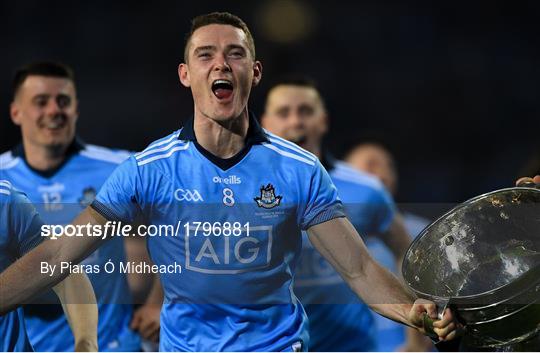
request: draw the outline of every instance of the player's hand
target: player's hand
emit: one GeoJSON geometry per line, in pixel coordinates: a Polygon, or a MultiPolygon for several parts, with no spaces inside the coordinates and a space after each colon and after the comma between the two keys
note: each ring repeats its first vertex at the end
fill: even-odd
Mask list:
{"type": "Polygon", "coordinates": [[[159,341],[160,321],[160,317],[161,305],[151,304],[145,304],[136,310],[133,316],[132,321],[130,325],[131,329],[139,332],[142,338],[149,340],[156,343],[159,341]]]}
{"type": "Polygon", "coordinates": [[[450,309],[446,309],[441,320],[438,320],[437,309],[436,304],[430,301],[423,299],[417,299],[413,305],[409,313],[409,321],[422,333],[426,335],[429,334],[424,326],[424,317],[426,313],[430,318],[434,320],[433,326],[433,330],[441,341],[448,341],[457,337],[461,326],[454,317],[450,309]]]}
{"type": "Polygon", "coordinates": [[[516,186],[528,186],[534,184],[532,183],[536,184],[537,189],[538,188],[540,188],[540,175],[538,175],[533,178],[528,177],[524,177],[520,178],[516,181],[516,186]]]}
{"type": "Polygon", "coordinates": [[[93,338],[91,339],[82,339],[76,340],[74,348],[74,351],[79,352],[98,352],[98,347],[97,338],[93,338]]]}

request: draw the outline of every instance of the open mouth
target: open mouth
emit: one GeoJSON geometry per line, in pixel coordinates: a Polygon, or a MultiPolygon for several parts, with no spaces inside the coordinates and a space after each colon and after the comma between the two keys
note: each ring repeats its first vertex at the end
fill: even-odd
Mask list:
{"type": "Polygon", "coordinates": [[[62,122],[51,122],[46,124],[45,123],[45,128],[49,129],[50,130],[58,130],[63,128],[65,124],[62,122]]]}
{"type": "Polygon", "coordinates": [[[43,128],[54,131],[63,129],[66,125],[67,118],[64,116],[57,116],[52,119],[47,121],[42,122],[40,125],[43,128]]]}
{"type": "Polygon", "coordinates": [[[215,96],[219,99],[226,99],[232,96],[233,90],[233,85],[231,81],[226,80],[222,79],[218,79],[213,82],[212,86],[212,90],[215,96]]]}

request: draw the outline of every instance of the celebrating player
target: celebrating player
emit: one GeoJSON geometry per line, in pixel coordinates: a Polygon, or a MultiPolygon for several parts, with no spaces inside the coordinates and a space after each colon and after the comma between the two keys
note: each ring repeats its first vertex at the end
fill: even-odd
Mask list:
{"type": "MultiPolygon", "coordinates": [[[[43,222],[34,208],[25,195],[14,189],[8,181],[0,179],[0,270],[4,269],[43,240],[40,232],[43,222]]],[[[74,347],[76,351],[97,351],[97,331],[98,313],[95,296],[91,284],[85,274],[72,274],[53,288],[56,293],[69,320],[75,343],[74,347]]],[[[32,346],[28,340],[23,319],[23,310],[19,308],[0,317],[0,350],[4,352],[15,351],[33,351],[32,346]]],[[[20,278],[26,278],[33,275],[30,273],[20,274],[20,278]]]]}
{"type": "MultiPolygon", "coordinates": [[[[169,272],[160,274],[165,296],[161,317],[160,350],[207,351],[229,350],[256,351],[296,350],[305,348],[308,337],[304,311],[291,290],[294,271],[301,245],[301,230],[306,230],[312,243],[338,271],[359,296],[374,309],[384,315],[422,330],[425,313],[437,318],[435,304],[424,300],[416,301],[397,279],[371,259],[360,237],[345,216],[336,190],[326,172],[314,155],[285,140],[265,133],[247,107],[251,90],[262,78],[262,64],[256,60],[253,38],[243,20],[227,13],[213,13],[195,18],[186,43],[184,62],[179,67],[180,82],[191,89],[194,103],[194,117],[181,129],[154,143],[119,166],[105,183],[92,204],[75,219],[74,225],[103,225],[108,221],[132,222],[143,219],[146,224],[166,231],[160,236],[149,237],[147,241],[151,258],[157,266],[183,265],[182,273],[169,272]]],[[[81,239],[66,237],[42,244],[0,275],[1,310],[11,309],[41,288],[49,287],[61,279],[62,275],[46,276],[35,274],[39,262],[80,261],[102,244],[97,237],[88,236],[81,239]],[[22,272],[34,274],[22,282],[17,275],[22,272]]],[[[440,338],[452,339],[456,326],[449,310],[442,319],[433,325],[440,338]]]]}
{"type": "MultiPolygon", "coordinates": [[[[401,219],[395,211],[395,206],[391,197],[380,182],[372,176],[354,169],[349,165],[335,159],[322,150],[322,140],[328,128],[327,113],[323,100],[314,82],[309,78],[291,76],[276,82],[268,92],[264,115],[261,120],[263,127],[283,138],[297,143],[320,158],[337,188],[351,222],[362,235],[378,234],[392,251],[397,262],[401,261],[410,241],[401,219]]],[[[373,318],[367,306],[360,301],[341,278],[311,245],[304,233],[302,257],[295,279],[295,290],[306,309],[310,322],[310,350],[319,351],[372,351],[382,348],[381,342],[377,342],[373,318]]],[[[386,342],[397,338],[386,335],[386,342]]]]}
{"type": "MultiPolygon", "coordinates": [[[[121,162],[129,157],[128,153],[85,144],[75,137],[78,114],[78,104],[73,73],[70,68],[62,64],[50,62],[36,62],[23,67],[16,72],[13,85],[14,95],[10,110],[12,121],[22,129],[22,144],[1,155],[0,171],[2,178],[9,180],[17,189],[25,191],[47,224],[68,224],[87,206],[91,203],[104,181],[121,162]]],[[[116,271],[112,274],[101,273],[88,273],[97,297],[99,308],[99,345],[102,350],[139,350],[140,338],[129,327],[133,314],[125,275],[116,271]]],[[[67,322],[59,305],[27,305],[25,309],[25,322],[30,342],[38,351],[71,351],[74,345],[67,322]]],[[[125,261],[125,252],[122,238],[117,238],[102,247],[85,260],[85,264],[103,267],[107,261],[125,261]]],[[[58,302],[50,293],[37,301],[41,303],[58,302]]],[[[145,309],[146,321],[159,321],[159,307],[152,318],[145,309]]]]}

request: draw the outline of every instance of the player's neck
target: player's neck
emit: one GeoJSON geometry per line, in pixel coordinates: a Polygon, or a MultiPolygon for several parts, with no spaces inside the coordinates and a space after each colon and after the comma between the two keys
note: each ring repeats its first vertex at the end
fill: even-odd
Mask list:
{"type": "Polygon", "coordinates": [[[194,124],[194,131],[199,145],[209,152],[217,157],[225,159],[232,157],[241,151],[245,144],[245,140],[249,126],[249,119],[247,110],[244,110],[238,117],[226,122],[217,122],[205,116],[201,113],[195,113],[194,124]]]}
{"type": "Polygon", "coordinates": [[[59,166],[66,158],[66,151],[69,145],[47,146],[37,145],[23,139],[23,145],[26,161],[31,168],[40,171],[46,171],[51,170],[59,166]]]}

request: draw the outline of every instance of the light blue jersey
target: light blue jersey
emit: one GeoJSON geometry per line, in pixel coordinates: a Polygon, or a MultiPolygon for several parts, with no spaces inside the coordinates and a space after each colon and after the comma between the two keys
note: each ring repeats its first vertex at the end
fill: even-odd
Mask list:
{"type": "MultiPolygon", "coordinates": [[[[311,245],[304,234],[306,240],[303,244],[302,256],[295,281],[295,291],[304,305],[310,321],[310,333],[311,339],[309,349],[313,351],[373,351],[377,349],[376,340],[376,329],[373,315],[367,305],[362,302],[333,268],[311,245]]],[[[363,235],[386,232],[394,216],[395,207],[391,198],[378,180],[367,174],[354,169],[345,163],[337,161],[331,161],[328,165],[328,170],[342,200],[348,217],[359,233],[363,235]]]]}
{"type": "MultiPolygon", "coordinates": [[[[406,339],[405,326],[379,315],[375,315],[375,323],[377,330],[376,338],[378,351],[395,351],[404,344],[406,339]]],[[[366,244],[372,256],[382,265],[398,276],[400,276],[397,270],[395,259],[391,251],[381,240],[376,237],[367,237],[366,244]]],[[[429,221],[421,217],[413,215],[409,213],[403,213],[404,224],[408,234],[415,238],[429,223],[429,221]]]]}
{"type": "MultiPolygon", "coordinates": [[[[28,200],[25,195],[15,190],[8,181],[0,180],[0,273],[4,270],[19,258],[38,244],[42,239],[40,232],[43,223],[34,208],[28,200]]],[[[15,351],[32,351],[32,347],[29,342],[25,331],[23,315],[23,310],[20,308],[0,317],[0,350],[4,352],[15,351]]]]}
{"type": "Polygon", "coordinates": [[[147,236],[147,244],[152,261],[159,266],[181,264],[182,272],[164,273],[160,276],[165,295],[161,316],[160,351],[288,351],[305,348],[308,339],[306,314],[292,291],[292,281],[302,244],[301,230],[344,215],[336,190],[326,172],[316,157],[295,145],[262,130],[252,115],[245,148],[232,158],[224,160],[211,155],[196,142],[192,119],[180,130],[156,142],[121,165],[104,185],[92,206],[108,219],[127,222],[143,219],[145,224],[155,226],[173,226],[173,230],[164,228],[160,236],[147,236]]]}
{"type": "MultiPolygon", "coordinates": [[[[64,163],[54,170],[43,173],[32,169],[26,162],[22,146],[0,155],[0,176],[10,181],[17,189],[24,190],[37,209],[46,224],[68,224],[87,206],[93,201],[98,190],[115,168],[130,155],[125,152],[115,151],[101,147],[83,144],[76,141],[68,149],[68,157],[64,163]]],[[[117,271],[111,274],[101,273],[87,273],[95,291],[99,311],[98,342],[100,350],[111,351],[118,350],[127,351],[140,349],[140,340],[137,334],[128,328],[132,315],[132,306],[126,276],[117,271]]],[[[45,295],[39,298],[39,302],[45,305],[29,305],[24,308],[26,325],[29,340],[37,351],[72,351],[74,347],[73,336],[61,307],[57,298],[51,290],[45,295]]],[[[116,263],[125,261],[125,253],[122,239],[117,238],[101,247],[85,260],[83,264],[98,265],[102,270],[104,265],[109,259],[116,263]]]]}

